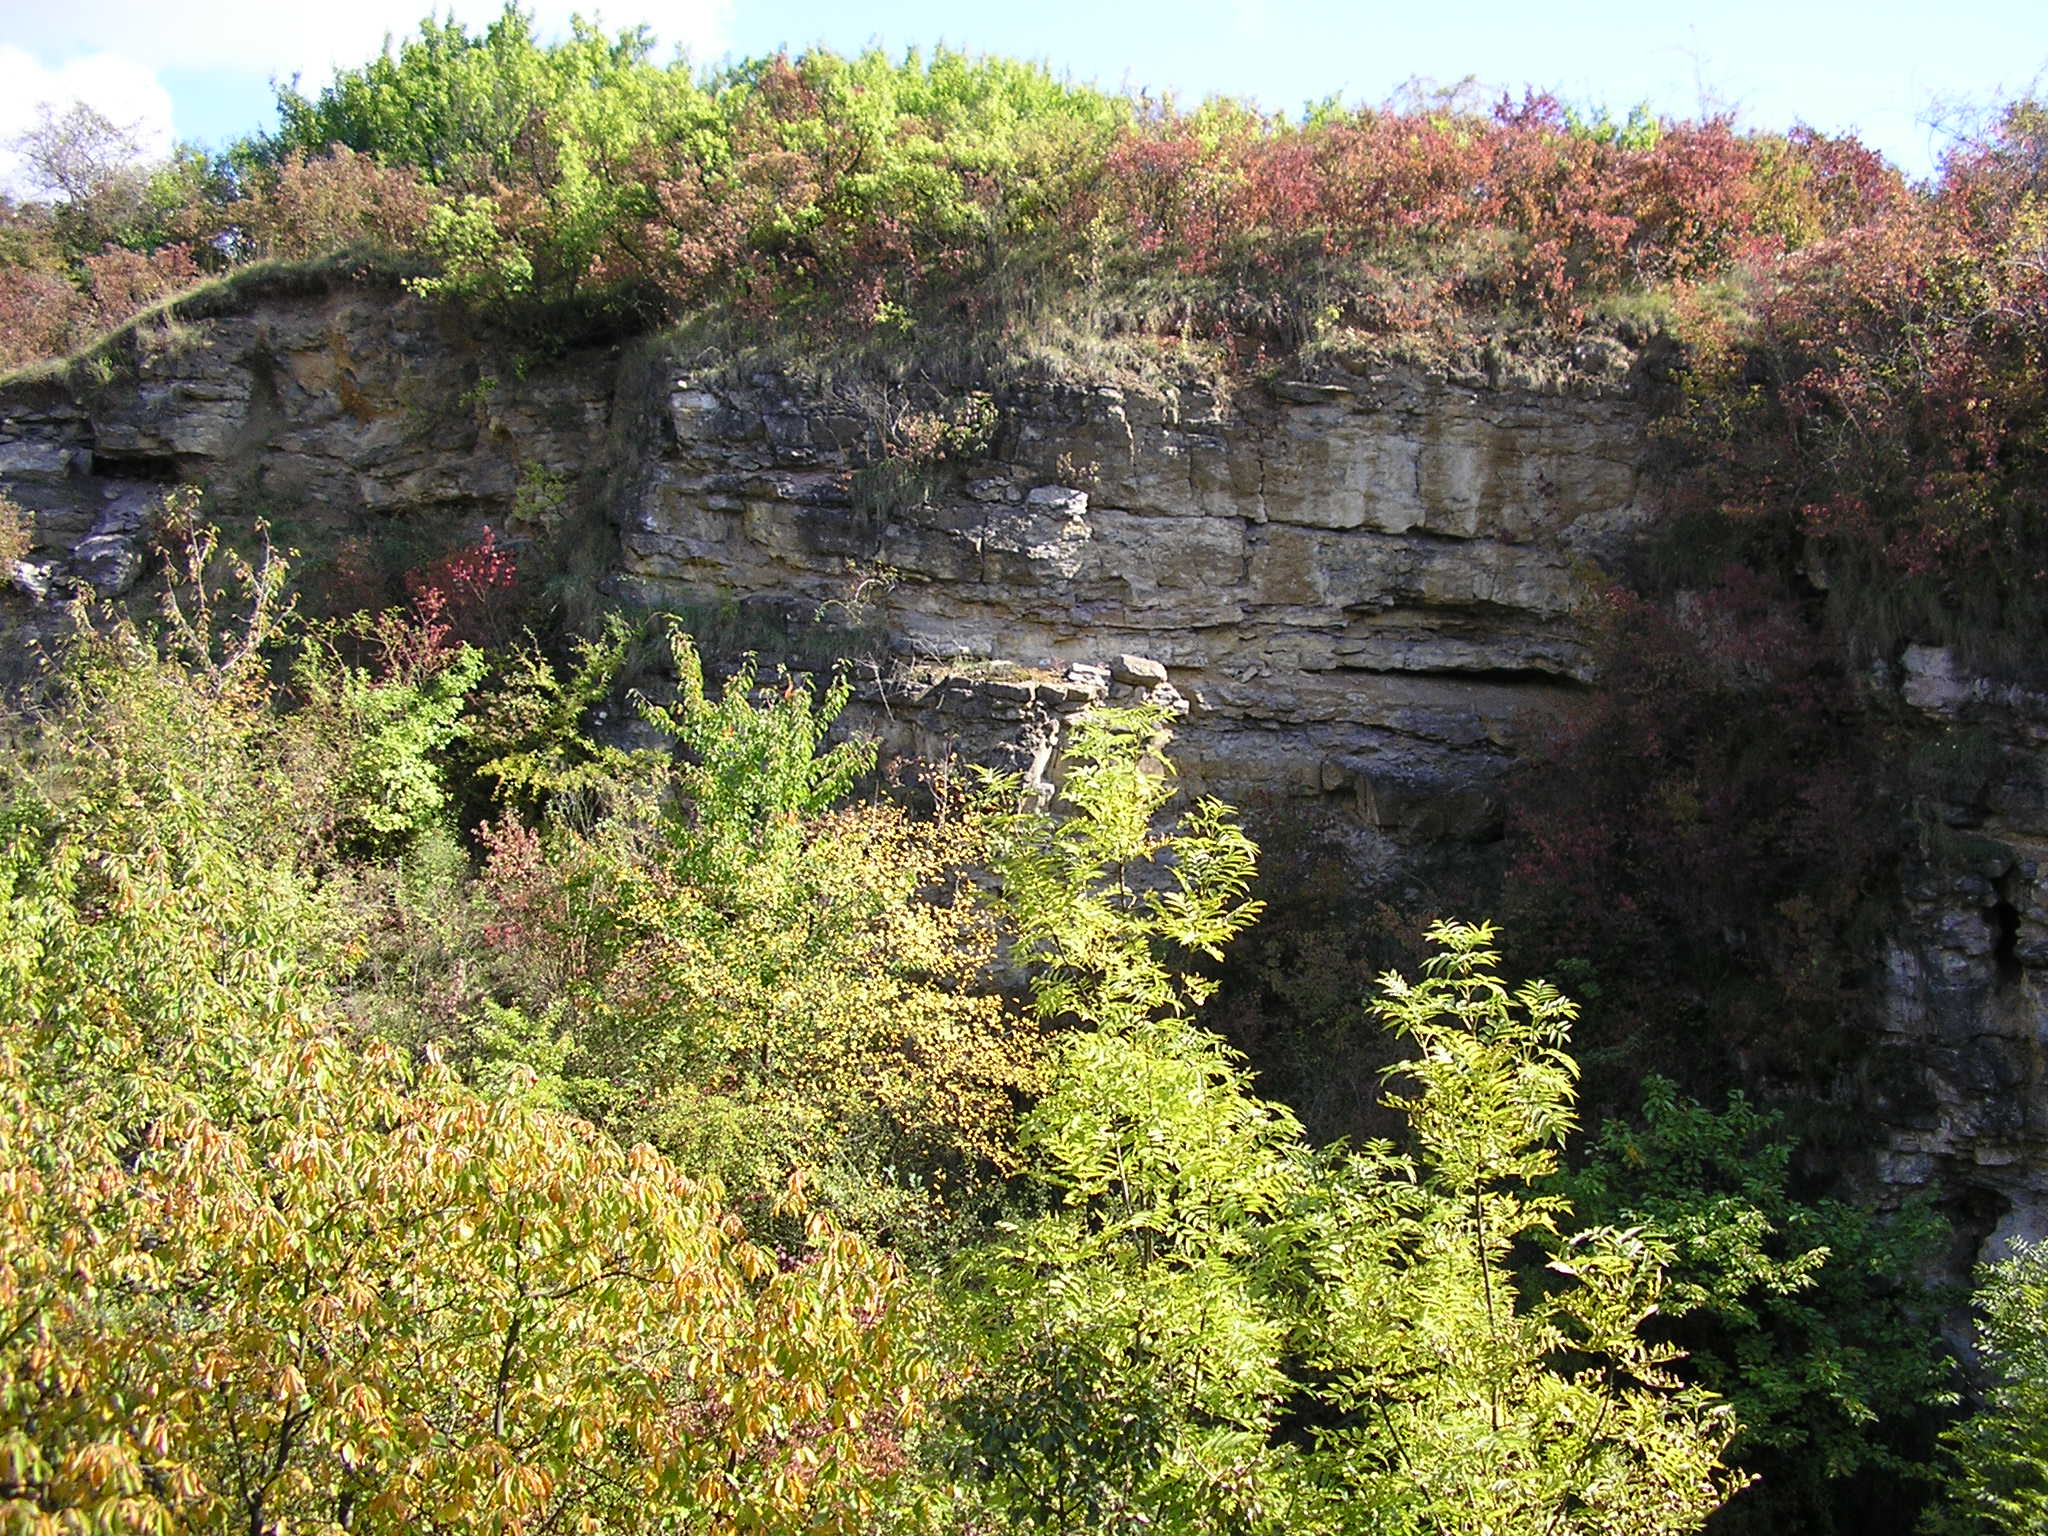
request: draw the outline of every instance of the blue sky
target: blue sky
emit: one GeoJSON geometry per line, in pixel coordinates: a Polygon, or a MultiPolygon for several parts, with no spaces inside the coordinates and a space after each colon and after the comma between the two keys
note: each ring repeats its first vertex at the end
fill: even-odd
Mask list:
{"type": "MultiPolygon", "coordinates": [[[[572,8],[597,13],[608,27],[647,21],[667,52],[680,45],[702,62],[821,43],[843,51],[877,43],[891,50],[937,43],[1039,59],[1079,80],[1188,96],[1230,94],[1287,112],[1330,95],[1376,103],[1415,76],[1449,83],[1471,75],[1490,88],[1551,88],[1573,101],[1625,109],[1641,100],[1670,115],[1731,108],[1750,126],[1854,128],[1916,176],[1932,171],[1942,140],[1932,124],[1951,109],[2048,84],[2048,4],[2040,0],[1978,0],[1955,5],[1727,0],[1710,8],[1562,1],[1547,8],[1488,0],[1443,4],[1321,0],[1049,0],[982,11],[931,0],[879,0],[860,8],[818,0],[651,0],[631,10],[541,1],[533,6],[544,33],[562,29],[572,8]]],[[[36,102],[86,99],[162,147],[175,137],[215,146],[269,122],[272,79],[299,75],[308,86],[375,53],[387,33],[410,33],[427,0],[193,0],[0,0],[0,144],[32,121],[36,102]]],[[[453,14],[476,26],[498,12],[492,0],[455,0],[453,14]]]]}

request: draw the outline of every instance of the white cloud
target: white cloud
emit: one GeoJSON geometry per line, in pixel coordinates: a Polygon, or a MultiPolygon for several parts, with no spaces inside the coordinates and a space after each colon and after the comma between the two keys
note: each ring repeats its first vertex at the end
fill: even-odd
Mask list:
{"type": "Polygon", "coordinates": [[[172,145],[172,105],[170,96],[151,69],[125,56],[102,52],[75,57],[59,67],[48,67],[17,46],[0,47],[0,190],[20,195],[29,190],[21,181],[19,158],[11,147],[16,139],[40,120],[39,108],[46,103],[60,115],[76,102],[84,102],[121,127],[131,127],[145,155],[165,155],[172,145]]]}
{"type": "MultiPolygon", "coordinates": [[[[359,65],[379,52],[387,35],[401,39],[415,32],[424,14],[452,15],[476,31],[502,13],[497,0],[344,0],[341,4],[280,3],[276,0],[209,0],[198,6],[169,5],[160,0],[63,0],[35,7],[9,20],[10,41],[38,58],[59,58],[112,41],[130,59],[147,59],[155,69],[222,70],[288,80],[296,73],[310,89],[326,79],[335,68],[359,65]]],[[[697,59],[709,59],[723,50],[732,0],[658,0],[652,5],[635,4],[632,18],[643,16],[659,38],[663,53],[682,45],[697,59]]],[[[541,36],[565,33],[572,11],[592,12],[592,6],[549,0],[531,6],[541,36]]],[[[606,17],[608,27],[625,24],[606,17]]]]}
{"type": "MultiPolygon", "coordinates": [[[[349,0],[341,4],[302,4],[272,0],[207,0],[195,7],[168,5],[161,0],[61,0],[8,16],[7,43],[0,47],[0,192],[23,193],[17,156],[6,146],[38,120],[38,106],[47,101],[58,113],[82,99],[119,125],[134,124],[146,153],[163,154],[172,144],[173,102],[160,76],[163,71],[216,71],[257,81],[300,79],[303,89],[314,91],[338,68],[359,66],[379,53],[388,37],[399,41],[415,33],[424,15],[450,16],[479,32],[503,12],[502,0],[349,0]]],[[[646,19],[664,63],[679,46],[704,63],[725,52],[732,0],[635,0],[631,14],[646,19]]],[[[610,29],[624,24],[577,0],[537,0],[527,6],[543,39],[567,33],[571,15],[580,12],[610,29]]]]}

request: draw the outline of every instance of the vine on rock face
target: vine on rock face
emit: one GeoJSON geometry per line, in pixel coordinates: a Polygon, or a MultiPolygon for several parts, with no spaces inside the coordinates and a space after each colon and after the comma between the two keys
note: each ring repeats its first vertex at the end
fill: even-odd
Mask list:
{"type": "Polygon", "coordinates": [[[1951,150],[1935,186],[1784,261],[1771,274],[1749,336],[1698,350],[1674,432],[1692,456],[1680,500],[1709,545],[1736,556],[1805,570],[1824,591],[1835,633],[1864,659],[1894,660],[1905,643],[1960,645],[1979,664],[2030,677],[2040,665],[2037,637],[2048,609],[2048,384],[2048,220],[2043,214],[2048,106],[2021,99],[1951,150]]]}

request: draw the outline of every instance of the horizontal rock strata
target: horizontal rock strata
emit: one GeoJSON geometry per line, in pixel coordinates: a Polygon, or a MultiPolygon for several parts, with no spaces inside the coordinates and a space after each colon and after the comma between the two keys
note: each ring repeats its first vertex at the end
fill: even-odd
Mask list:
{"type": "MultiPolygon", "coordinates": [[[[853,718],[899,755],[940,762],[956,754],[1012,771],[1043,797],[1057,780],[1066,723],[1097,702],[1153,701],[1174,714],[1183,781],[1266,813],[1286,801],[1339,825],[1361,881],[1382,881],[1499,835],[1504,776],[1593,682],[1581,605],[1656,513],[1639,413],[1624,398],[1475,388],[1411,374],[1263,382],[1230,395],[1210,383],[1014,389],[992,402],[992,425],[923,460],[885,448],[910,401],[841,399],[770,376],[737,379],[602,347],[544,363],[477,339],[456,317],[395,293],[345,287],[136,334],[93,366],[0,388],[0,486],[34,515],[36,547],[0,600],[16,638],[56,624],[68,593],[121,594],[142,574],[148,519],[167,485],[202,481],[216,511],[313,533],[436,533],[446,543],[493,522],[516,547],[579,515],[616,535],[608,591],[645,606],[718,601],[815,639],[820,619],[861,638],[853,718]]],[[[1976,765],[1921,796],[1901,904],[1881,958],[1884,1037],[1860,1065],[1853,1097],[1888,1129],[1877,1185],[1943,1190],[1974,1248],[2048,1228],[2048,702],[1965,675],[1946,652],[1914,649],[1880,682],[1934,745],[1976,765]]],[[[928,394],[915,404],[942,417],[953,402],[928,394]]]]}

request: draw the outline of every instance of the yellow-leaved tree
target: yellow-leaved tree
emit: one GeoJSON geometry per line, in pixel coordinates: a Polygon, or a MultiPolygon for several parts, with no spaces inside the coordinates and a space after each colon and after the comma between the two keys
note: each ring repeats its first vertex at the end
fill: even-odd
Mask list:
{"type": "Polygon", "coordinates": [[[176,687],[176,667],[131,643],[47,722],[37,752],[0,763],[0,1532],[857,1530],[900,1465],[899,1434],[919,1412],[923,1366],[907,1341],[909,1294],[895,1259],[813,1214],[780,1251],[751,1242],[716,1187],[521,1094],[480,1095],[438,1064],[349,1037],[315,969],[321,902],[299,873],[232,836],[205,741],[237,733],[235,698],[188,690],[152,753],[98,751],[97,714],[119,702],[126,667],[154,689],[176,687]]]}

